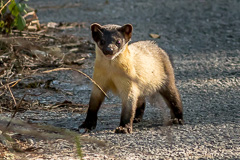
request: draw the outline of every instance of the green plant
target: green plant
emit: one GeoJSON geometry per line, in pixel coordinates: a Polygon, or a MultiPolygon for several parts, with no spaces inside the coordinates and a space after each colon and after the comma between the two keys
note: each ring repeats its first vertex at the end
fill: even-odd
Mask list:
{"type": "Polygon", "coordinates": [[[83,158],[83,154],[81,148],[80,137],[79,139],[78,135],[75,135],[75,141],[77,150],[77,154],[80,160],[84,159],[83,158]]]}
{"type": "Polygon", "coordinates": [[[21,31],[25,28],[26,24],[26,22],[24,18],[23,19],[23,15],[27,13],[26,9],[28,8],[27,4],[21,2],[27,1],[29,0],[21,0],[18,2],[17,2],[14,0],[10,0],[5,3],[4,4],[4,0],[0,0],[0,31],[3,33],[9,33],[14,28],[16,28],[21,31]]]}

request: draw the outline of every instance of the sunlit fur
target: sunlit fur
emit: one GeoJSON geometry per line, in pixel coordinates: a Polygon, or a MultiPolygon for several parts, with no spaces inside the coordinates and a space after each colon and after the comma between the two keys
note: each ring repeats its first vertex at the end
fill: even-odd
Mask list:
{"type": "Polygon", "coordinates": [[[126,100],[130,97],[143,97],[151,95],[159,90],[164,84],[167,78],[165,71],[165,65],[169,65],[170,63],[169,59],[165,52],[157,46],[154,42],[150,41],[141,41],[130,44],[130,45],[126,44],[125,50],[112,60],[108,60],[96,44],[96,58],[95,62],[93,79],[106,91],[110,90],[114,93],[120,96],[122,100],[126,100]]]}

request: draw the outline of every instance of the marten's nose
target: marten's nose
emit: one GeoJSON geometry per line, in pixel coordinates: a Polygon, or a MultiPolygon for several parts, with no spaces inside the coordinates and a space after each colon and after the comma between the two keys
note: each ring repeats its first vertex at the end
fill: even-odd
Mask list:
{"type": "Polygon", "coordinates": [[[113,55],[113,48],[107,47],[104,52],[105,55],[113,55]]]}

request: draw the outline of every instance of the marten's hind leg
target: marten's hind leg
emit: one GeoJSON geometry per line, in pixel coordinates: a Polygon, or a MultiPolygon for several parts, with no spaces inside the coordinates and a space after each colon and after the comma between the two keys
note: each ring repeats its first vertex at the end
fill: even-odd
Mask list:
{"type": "Polygon", "coordinates": [[[139,97],[137,103],[137,108],[135,113],[135,117],[134,118],[133,123],[137,123],[141,121],[144,113],[146,102],[145,103],[145,99],[146,98],[142,97],[143,98],[139,97]]]}
{"type": "Polygon", "coordinates": [[[174,82],[170,82],[160,90],[160,94],[162,95],[164,99],[171,111],[171,115],[172,123],[177,124],[183,124],[183,111],[181,99],[178,91],[176,87],[174,82]]]}

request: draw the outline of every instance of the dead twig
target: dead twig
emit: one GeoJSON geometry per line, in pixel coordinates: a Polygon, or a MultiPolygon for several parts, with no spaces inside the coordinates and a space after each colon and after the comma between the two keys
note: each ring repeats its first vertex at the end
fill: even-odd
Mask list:
{"type": "Polygon", "coordinates": [[[4,8],[12,1],[10,0],[0,9],[0,14],[4,8]]]}
{"type": "MultiPolygon", "coordinates": [[[[17,104],[15,99],[13,95],[12,96],[14,100],[15,105],[16,107],[14,112],[13,115],[12,115],[10,120],[7,125],[3,131],[3,133],[5,133],[10,125],[13,119],[18,111],[18,109],[20,106],[22,102],[26,95],[25,93],[21,99],[18,104],[17,104]]],[[[11,91],[10,87],[8,86],[9,91],[11,91]]]]}
{"type": "Polygon", "coordinates": [[[44,38],[44,37],[56,40],[59,38],[56,38],[56,37],[45,34],[31,32],[21,31],[22,32],[15,30],[11,31],[14,33],[24,34],[28,35],[32,35],[39,36],[44,38]]]}
{"type": "MultiPolygon", "coordinates": [[[[4,87],[2,82],[1,80],[0,83],[4,88],[5,89],[1,92],[3,93],[0,93],[0,98],[4,93],[5,95],[5,93],[7,89],[7,87],[5,85],[4,87]]],[[[1,88],[0,87],[0,89],[1,89],[1,88]]]]}
{"type": "Polygon", "coordinates": [[[75,71],[79,73],[80,73],[86,77],[100,89],[107,98],[110,98],[108,96],[100,86],[91,78],[86,74],[83,72],[79,70],[71,68],[55,68],[57,69],[48,70],[41,73],[48,73],[56,71],[65,70],[70,70],[75,71]]]}
{"type": "MultiPolygon", "coordinates": [[[[5,84],[4,85],[2,84],[2,86],[0,87],[1,90],[2,88],[6,88],[6,86],[14,87],[16,84],[19,83],[22,79],[19,79],[15,81],[9,82],[9,83],[5,84]],[[13,84],[12,86],[11,84],[13,84]],[[10,85],[11,85],[11,86],[10,85]]],[[[24,78],[25,80],[26,78],[24,78]]]]}
{"type": "Polygon", "coordinates": [[[9,91],[14,102],[15,106],[17,106],[16,100],[8,84],[7,87],[9,91]]]}
{"type": "Polygon", "coordinates": [[[5,88],[4,90],[1,94],[0,92],[0,97],[5,94],[6,90],[5,88]]]}
{"type": "Polygon", "coordinates": [[[17,84],[17,83],[21,81],[21,79],[17,80],[13,85],[10,86],[13,87],[17,84]]]}

